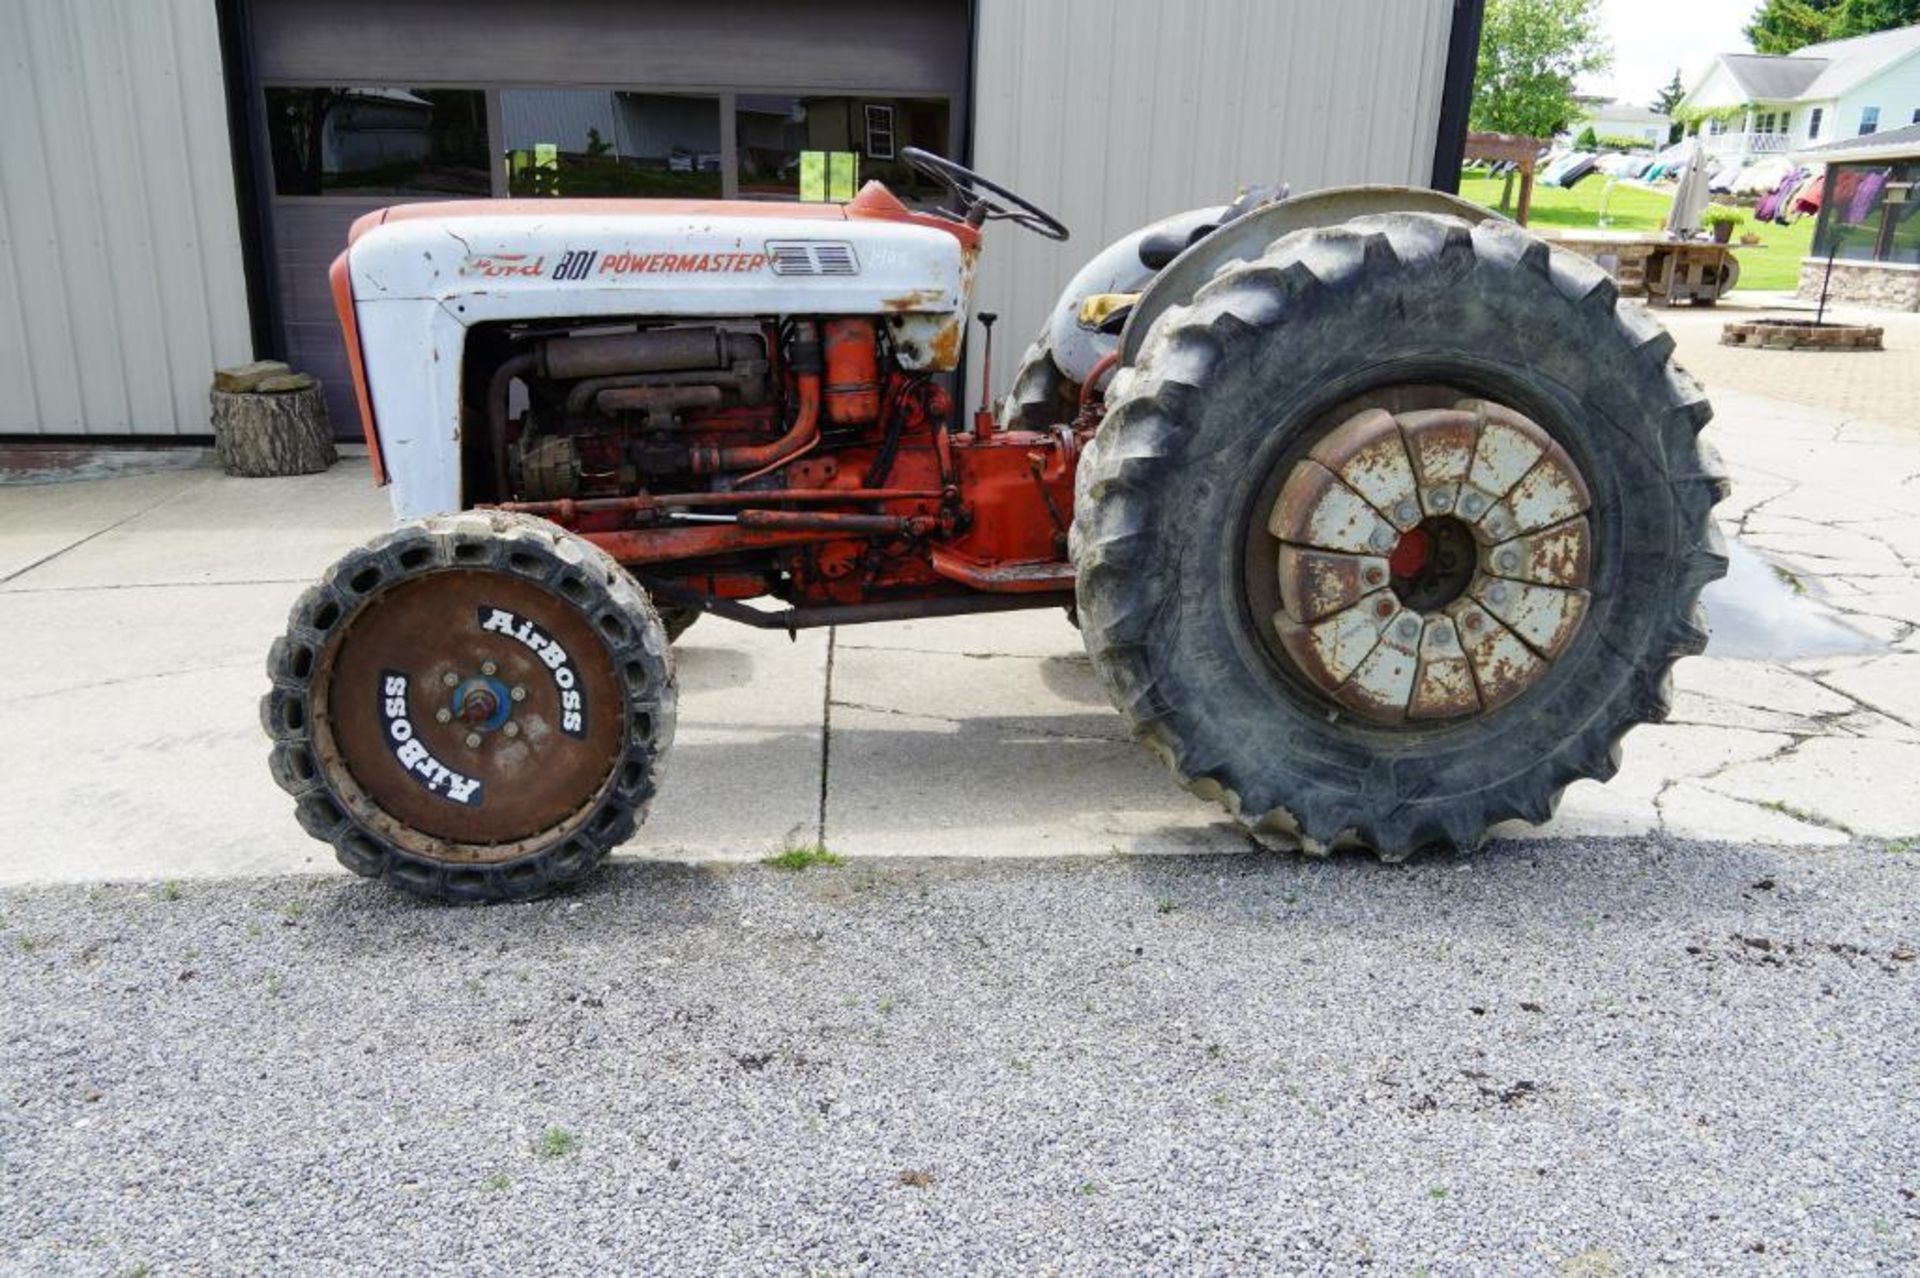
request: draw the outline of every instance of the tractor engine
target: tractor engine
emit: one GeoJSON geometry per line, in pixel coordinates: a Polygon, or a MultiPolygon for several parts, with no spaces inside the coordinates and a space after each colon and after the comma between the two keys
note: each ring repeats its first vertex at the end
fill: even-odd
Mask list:
{"type": "Polygon", "coordinates": [[[485,412],[464,431],[466,486],[481,502],[533,514],[594,537],[668,600],[726,601],[770,594],[796,604],[884,606],[890,590],[905,598],[993,589],[1024,596],[1059,588],[1076,439],[1072,431],[994,433],[990,421],[956,436],[953,397],[940,374],[904,363],[885,322],[865,316],[772,316],[744,318],[479,326],[468,341],[465,402],[485,412]],[[1008,560],[1057,566],[1029,583],[1008,575],[1008,560]],[[1055,513],[1039,520],[982,515],[985,508],[1055,513]]]}

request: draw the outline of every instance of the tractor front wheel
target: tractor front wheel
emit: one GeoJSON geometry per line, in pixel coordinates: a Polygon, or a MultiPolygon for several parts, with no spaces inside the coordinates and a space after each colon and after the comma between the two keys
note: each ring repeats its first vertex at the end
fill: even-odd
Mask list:
{"type": "Polygon", "coordinates": [[[1294,233],[1216,275],[1187,306],[1164,314],[1109,392],[1107,417],[1079,466],[1073,539],[1079,619],[1091,658],[1133,729],[1191,789],[1221,802],[1254,832],[1291,835],[1311,851],[1358,844],[1394,860],[1431,845],[1470,846],[1501,819],[1545,820],[1570,781],[1612,776],[1624,732],[1666,714],[1669,666],[1706,643],[1697,594],[1726,568],[1711,513],[1725,482],[1697,436],[1711,414],[1695,383],[1671,362],[1672,339],[1590,262],[1557,252],[1510,225],[1404,212],[1294,233]]]}
{"type": "Polygon", "coordinates": [[[531,897],[586,875],[634,831],[653,794],[674,727],[675,694],[666,628],[627,572],[596,547],[542,520],[496,512],[472,512],[407,524],[344,557],[301,597],[269,655],[270,690],[261,704],[275,780],[296,800],[296,815],[309,834],[331,845],[346,868],[440,900],[490,901],[531,897]]]}

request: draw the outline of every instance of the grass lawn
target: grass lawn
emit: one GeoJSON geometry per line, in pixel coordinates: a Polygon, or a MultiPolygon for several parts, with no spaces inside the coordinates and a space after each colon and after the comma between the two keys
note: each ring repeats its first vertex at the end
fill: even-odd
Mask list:
{"type": "MultiPolygon", "coordinates": [[[[1789,226],[1748,223],[1735,232],[1757,231],[1763,243],[1755,247],[1735,246],[1741,272],[1738,289],[1793,290],[1797,284],[1800,260],[1808,254],[1815,220],[1808,216],[1789,226]]],[[[1529,223],[1540,228],[1588,229],[1599,226],[1599,205],[1607,179],[1596,173],[1569,190],[1536,184],[1529,223]]],[[[1662,226],[1671,202],[1669,196],[1623,182],[1615,184],[1607,196],[1609,230],[1656,230],[1662,226]]],[[[1461,196],[1487,208],[1497,208],[1504,183],[1500,180],[1470,177],[1462,178],[1461,196]]]]}

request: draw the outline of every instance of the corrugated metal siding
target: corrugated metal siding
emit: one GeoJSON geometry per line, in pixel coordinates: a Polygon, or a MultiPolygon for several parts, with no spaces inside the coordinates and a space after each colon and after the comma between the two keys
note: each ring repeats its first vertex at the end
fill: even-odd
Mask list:
{"type": "Polygon", "coordinates": [[[1021,353],[1077,266],[1111,240],[1165,214],[1227,201],[1239,185],[1288,181],[1295,192],[1365,182],[1425,185],[1430,181],[1454,0],[1185,0],[979,0],[973,167],[1058,215],[1073,231],[1072,241],[1058,245],[1004,224],[991,229],[979,279],[978,307],[1002,315],[996,381],[1004,388],[1021,353]]]}
{"type": "Polygon", "coordinates": [[[249,359],[251,343],[213,0],[0,0],[0,329],[0,434],[204,434],[209,430],[206,391],[214,365],[249,359]]]}

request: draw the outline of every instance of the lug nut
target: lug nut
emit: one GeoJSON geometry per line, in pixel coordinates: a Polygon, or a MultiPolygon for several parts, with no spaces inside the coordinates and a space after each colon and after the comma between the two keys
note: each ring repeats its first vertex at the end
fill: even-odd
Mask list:
{"type": "Polygon", "coordinates": [[[1507,589],[1503,584],[1495,583],[1487,589],[1487,597],[1489,602],[1495,604],[1505,603],[1508,593],[1507,589]]]}
{"type": "Polygon", "coordinates": [[[449,670],[443,676],[442,682],[446,687],[451,688],[455,687],[460,683],[460,678],[456,672],[449,670]]]}
{"type": "Polygon", "coordinates": [[[1392,615],[1397,610],[1394,601],[1384,598],[1376,603],[1374,610],[1377,616],[1383,619],[1392,615]]]}
{"type": "Polygon", "coordinates": [[[1395,507],[1395,516],[1402,523],[1412,523],[1415,519],[1417,512],[1413,502],[1404,500],[1395,507]]]}
{"type": "Polygon", "coordinates": [[[1437,646],[1445,644],[1453,638],[1452,629],[1445,621],[1435,623],[1429,633],[1429,640],[1437,646]]]}
{"type": "Polygon", "coordinates": [[[451,721],[452,714],[450,709],[443,707],[436,711],[435,717],[437,722],[444,724],[451,721]]]}
{"type": "Polygon", "coordinates": [[[1429,504],[1434,510],[1443,512],[1448,510],[1452,505],[1452,496],[1444,491],[1436,491],[1429,496],[1429,504]]]}
{"type": "Polygon", "coordinates": [[[470,748],[475,748],[479,747],[482,741],[480,734],[476,733],[469,733],[465,739],[465,744],[470,748]]]}
{"type": "Polygon", "coordinates": [[[1510,550],[1501,552],[1496,558],[1496,564],[1502,571],[1512,571],[1518,567],[1519,559],[1517,552],[1510,550]]]}
{"type": "Polygon", "coordinates": [[[509,738],[518,737],[520,730],[518,723],[510,721],[503,726],[502,730],[505,736],[509,738]]]}
{"type": "Polygon", "coordinates": [[[522,686],[516,686],[511,689],[510,696],[512,701],[517,702],[524,701],[526,694],[526,689],[522,686]]]}
{"type": "Polygon", "coordinates": [[[1470,631],[1477,631],[1483,626],[1483,618],[1476,612],[1468,612],[1463,619],[1463,626],[1470,631]]]}
{"type": "Polygon", "coordinates": [[[1413,640],[1420,632],[1420,624],[1412,618],[1408,617],[1399,622],[1397,628],[1400,637],[1407,640],[1413,640]]]}
{"type": "Polygon", "coordinates": [[[1365,570],[1364,577],[1367,584],[1377,586],[1383,584],[1386,579],[1386,573],[1383,569],[1376,567],[1370,567],[1365,570]]]}
{"type": "Polygon", "coordinates": [[[1397,534],[1391,529],[1386,527],[1380,527],[1375,530],[1370,539],[1371,546],[1375,549],[1383,551],[1391,550],[1398,540],[1397,534]]]}
{"type": "Polygon", "coordinates": [[[1461,503],[1462,509],[1470,515],[1478,514],[1484,507],[1484,500],[1476,493],[1470,493],[1463,497],[1461,503]]]}
{"type": "Polygon", "coordinates": [[[498,668],[496,663],[490,660],[482,662],[481,669],[482,674],[490,677],[496,674],[498,668]]]}

